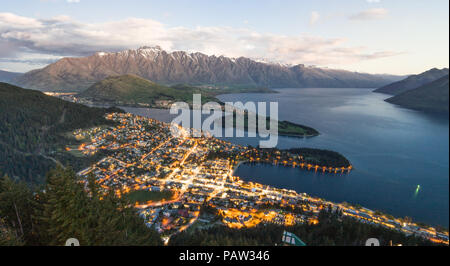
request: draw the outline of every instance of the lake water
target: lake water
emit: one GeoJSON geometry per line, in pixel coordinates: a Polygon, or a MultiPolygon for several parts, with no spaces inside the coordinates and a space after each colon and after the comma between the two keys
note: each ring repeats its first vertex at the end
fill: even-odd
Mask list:
{"type": "MultiPolygon", "coordinates": [[[[373,93],[371,89],[335,89],[315,88],[313,89],[280,89],[276,94],[255,93],[222,95],[217,98],[224,102],[248,101],[279,102],[279,120],[286,120],[310,126],[318,130],[322,135],[311,138],[279,137],[278,148],[310,147],[334,150],[347,157],[355,168],[351,173],[340,175],[317,173],[280,166],[242,164],[234,173],[242,179],[295,190],[332,201],[356,203],[370,209],[379,210],[401,217],[408,216],[415,220],[434,225],[449,226],[449,126],[448,117],[437,117],[406,109],[384,102],[388,95],[373,93]],[[418,185],[422,186],[418,194],[414,193],[418,185]]],[[[169,122],[173,116],[167,114],[166,110],[151,110],[139,108],[125,108],[130,112],[151,117],[169,122]]],[[[234,143],[257,146],[259,140],[255,138],[223,138],[234,143]]]]}

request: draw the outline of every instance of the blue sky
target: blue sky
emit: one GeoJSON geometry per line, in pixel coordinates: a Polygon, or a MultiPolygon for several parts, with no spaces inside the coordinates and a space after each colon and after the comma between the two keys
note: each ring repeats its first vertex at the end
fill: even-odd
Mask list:
{"type": "Polygon", "coordinates": [[[324,67],[339,68],[362,72],[404,74],[418,73],[433,67],[448,67],[449,63],[449,4],[448,0],[317,0],[313,1],[289,0],[171,0],[167,1],[119,0],[21,0],[13,1],[1,0],[0,11],[0,69],[15,71],[25,71],[43,66],[63,56],[84,56],[99,51],[112,52],[147,45],[159,45],[168,51],[183,50],[234,57],[243,56],[290,64],[302,63],[324,67]]]}

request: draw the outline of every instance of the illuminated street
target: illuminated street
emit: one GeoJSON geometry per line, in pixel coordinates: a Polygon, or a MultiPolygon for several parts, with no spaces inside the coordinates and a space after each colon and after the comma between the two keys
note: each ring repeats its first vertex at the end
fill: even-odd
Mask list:
{"type": "Polygon", "coordinates": [[[153,227],[168,241],[172,235],[187,229],[199,220],[212,222],[201,218],[201,209],[207,206],[216,209],[220,218],[220,223],[232,228],[253,227],[261,223],[270,223],[288,226],[300,223],[317,224],[319,212],[324,209],[335,212],[339,211],[364,223],[376,224],[410,234],[417,234],[438,243],[448,243],[448,235],[443,235],[430,228],[423,228],[413,223],[406,223],[398,219],[392,219],[364,208],[358,208],[345,204],[338,204],[311,197],[304,193],[300,194],[292,190],[280,189],[260,184],[243,181],[233,175],[234,168],[241,162],[253,162],[279,164],[299,168],[299,171],[328,171],[332,174],[345,171],[351,171],[352,167],[330,167],[307,164],[301,156],[278,151],[269,152],[254,148],[243,147],[210,137],[192,138],[185,134],[173,138],[168,124],[151,119],[128,114],[112,113],[106,118],[118,122],[118,126],[101,129],[73,132],[74,136],[90,136],[90,141],[83,144],[77,149],[85,154],[94,154],[100,150],[108,150],[114,152],[90,167],[79,172],[80,176],[87,177],[91,172],[104,190],[113,189],[118,196],[122,196],[133,191],[148,191],[154,193],[172,191],[172,197],[156,201],[137,202],[135,205],[148,226],[153,227]]]}

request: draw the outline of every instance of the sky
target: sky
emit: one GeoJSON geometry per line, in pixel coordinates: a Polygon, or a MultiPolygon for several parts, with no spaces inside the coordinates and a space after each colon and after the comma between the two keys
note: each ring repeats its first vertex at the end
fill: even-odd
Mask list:
{"type": "Polygon", "coordinates": [[[180,50],[191,52],[200,52],[210,55],[237,57],[242,56],[286,64],[301,64],[371,73],[383,73],[403,75],[420,73],[434,67],[441,68],[449,66],[449,0],[443,0],[239,0],[57,0],[0,0],[0,70],[23,72],[42,67],[63,57],[87,56],[99,51],[111,52],[157,45],[170,52],[180,50]]]}

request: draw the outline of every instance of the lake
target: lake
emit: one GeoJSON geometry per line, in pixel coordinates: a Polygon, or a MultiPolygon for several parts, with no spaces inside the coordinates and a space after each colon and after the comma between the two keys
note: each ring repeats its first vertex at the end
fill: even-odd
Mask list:
{"type": "MultiPolygon", "coordinates": [[[[433,116],[395,106],[384,101],[389,95],[373,93],[371,89],[341,89],[309,88],[307,89],[279,89],[276,94],[258,93],[219,95],[219,99],[224,102],[248,101],[279,102],[279,119],[310,126],[318,130],[322,134],[312,138],[279,137],[277,148],[309,147],[333,150],[341,153],[350,160],[355,169],[349,174],[329,174],[317,173],[280,166],[242,164],[234,173],[245,181],[252,181],[279,187],[292,189],[332,201],[356,203],[373,210],[380,210],[399,217],[410,216],[416,221],[448,227],[449,221],[449,117],[433,116]],[[422,186],[419,193],[415,193],[418,185],[422,186]]],[[[167,110],[161,110],[138,108],[123,108],[130,112],[169,122],[173,116],[169,115],[167,110]]],[[[234,143],[257,146],[259,138],[222,138],[234,143]]]]}

